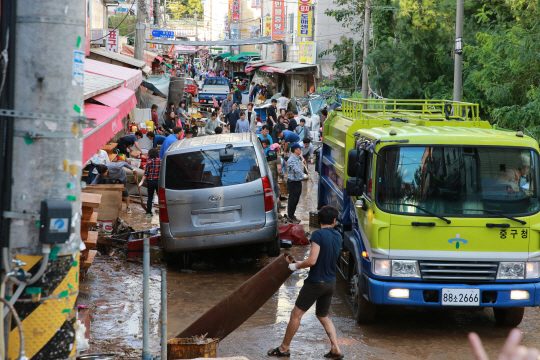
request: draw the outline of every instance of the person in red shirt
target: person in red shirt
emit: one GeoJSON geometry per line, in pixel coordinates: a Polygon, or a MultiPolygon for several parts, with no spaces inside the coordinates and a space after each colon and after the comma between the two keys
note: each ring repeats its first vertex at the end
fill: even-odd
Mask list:
{"type": "Polygon", "coordinates": [[[151,107],[151,114],[152,120],[154,124],[154,129],[156,132],[159,128],[159,121],[157,111],[158,110],[158,106],[155,104],[154,103],[151,107]]]}
{"type": "Polygon", "coordinates": [[[139,185],[141,186],[146,178],[147,182],[148,197],[147,202],[147,216],[150,217],[152,216],[152,208],[154,192],[158,193],[158,189],[159,187],[158,182],[160,173],[161,161],[159,157],[158,149],[154,148],[149,150],[148,155],[149,160],[148,161],[144,175],[139,185]]]}

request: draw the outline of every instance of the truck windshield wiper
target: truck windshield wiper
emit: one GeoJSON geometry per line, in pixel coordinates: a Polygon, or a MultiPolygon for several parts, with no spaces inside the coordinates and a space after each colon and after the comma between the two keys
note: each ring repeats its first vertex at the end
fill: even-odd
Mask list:
{"type": "Polygon", "coordinates": [[[480,211],[492,214],[497,215],[500,217],[507,218],[507,219],[515,221],[523,225],[527,224],[526,223],[525,221],[517,219],[513,217],[503,214],[502,211],[491,210],[479,209],[457,209],[455,210],[470,211],[480,211]]]}
{"type": "Polygon", "coordinates": [[[449,224],[452,222],[450,220],[442,216],[436,214],[428,210],[423,207],[417,205],[404,203],[387,203],[385,204],[394,205],[409,206],[414,207],[426,213],[445,221],[448,225],[449,224]]]}

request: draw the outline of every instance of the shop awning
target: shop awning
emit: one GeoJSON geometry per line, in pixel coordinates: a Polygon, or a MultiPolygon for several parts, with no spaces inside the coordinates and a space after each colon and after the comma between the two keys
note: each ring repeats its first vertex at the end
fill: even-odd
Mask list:
{"type": "Polygon", "coordinates": [[[119,79],[124,81],[124,87],[134,91],[138,88],[142,81],[142,74],[141,70],[136,70],[110,64],[105,63],[98,61],[89,59],[85,59],[85,72],[92,73],[105,76],[112,78],[119,79]]]}
{"type": "Polygon", "coordinates": [[[119,87],[123,87],[124,81],[120,79],[117,79],[106,76],[85,72],[84,85],[84,101],[90,98],[109,91],[119,87]]]}
{"type": "Polygon", "coordinates": [[[122,119],[118,115],[120,111],[116,108],[94,104],[85,103],[84,112],[87,117],[91,119],[96,119],[96,127],[92,128],[85,128],[83,131],[83,163],[90,159],[93,155],[117,133],[123,129],[122,119]]]}
{"type": "MultiPolygon", "coordinates": [[[[164,60],[163,59],[162,56],[155,52],[145,50],[143,54],[143,59],[146,64],[151,67],[154,60],[156,59],[160,62],[164,60]]],[[[134,58],[134,47],[126,44],[124,44],[122,48],[121,53],[122,54],[129,57],[134,58]]]]}
{"type": "Polygon", "coordinates": [[[263,37],[257,37],[241,39],[222,40],[212,41],[201,41],[179,40],[152,39],[145,39],[145,43],[150,43],[166,45],[177,45],[210,46],[232,46],[253,45],[260,44],[277,43],[281,43],[278,41],[272,40],[271,36],[267,36],[263,37]]]}
{"type": "Polygon", "coordinates": [[[121,120],[134,108],[137,103],[136,97],[134,91],[123,87],[120,87],[115,89],[99,95],[92,97],[92,99],[96,101],[112,108],[115,108],[119,110],[118,118],[121,120]]]}
{"type": "Polygon", "coordinates": [[[104,58],[108,59],[110,64],[121,66],[124,64],[130,67],[140,69],[146,74],[151,73],[151,68],[142,60],[137,60],[132,57],[106,50],[103,48],[91,48],[90,51],[89,59],[98,60],[104,62],[104,58]]]}
{"type": "Polygon", "coordinates": [[[225,52],[227,53],[222,53],[217,55],[215,58],[215,60],[223,59],[231,56],[231,52],[225,52]]]}
{"type": "Polygon", "coordinates": [[[245,62],[250,58],[248,57],[260,56],[260,53],[256,52],[243,52],[228,58],[228,61],[233,62],[245,62]]]}
{"type": "Polygon", "coordinates": [[[251,64],[246,67],[245,71],[250,72],[254,70],[258,70],[263,72],[272,73],[282,73],[280,74],[299,72],[297,71],[312,69],[318,66],[314,64],[304,64],[292,62],[276,62],[266,65],[265,63],[251,64]]]}

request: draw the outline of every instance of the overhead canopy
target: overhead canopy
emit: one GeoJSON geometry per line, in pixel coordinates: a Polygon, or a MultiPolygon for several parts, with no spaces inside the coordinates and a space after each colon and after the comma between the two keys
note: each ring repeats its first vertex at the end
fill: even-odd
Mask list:
{"type": "Polygon", "coordinates": [[[145,42],[150,43],[166,45],[182,45],[205,46],[234,46],[251,45],[260,44],[275,43],[279,43],[279,41],[272,40],[270,35],[264,37],[260,37],[240,39],[229,40],[207,41],[176,40],[154,39],[146,39],[145,42]]]}
{"type": "Polygon", "coordinates": [[[117,133],[123,129],[122,119],[118,117],[119,110],[116,108],[94,104],[85,103],[84,111],[86,116],[91,119],[96,119],[96,127],[92,128],[85,128],[83,131],[83,163],[90,159],[93,155],[117,133]]]}
{"type": "Polygon", "coordinates": [[[249,58],[250,57],[260,56],[260,53],[256,52],[242,52],[242,53],[232,56],[228,58],[228,61],[233,62],[246,62],[249,58]]]}
{"type": "Polygon", "coordinates": [[[84,67],[86,72],[106,76],[112,78],[119,79],[124,81],[124,87],[125,87],[131,90],[136,91],[142,81],[142,74],[141,70],[132,69],[101,62],[99,61],[89,59],[85,59],[84,67]]]}
{"type": "Polygon", "coordinates": [[[92,97],[109,91],[116,88],[123,86],[124,82],[123,80],[109,77],[101,75],[85,72],[84,85],[84,100],[92,97]]]}
{"type": "Polygon", "coordinates": [[[99,95],[93,97],[92,99],[103,104],[113,108],[117,108],[119,111],[118,118],[123,119],[134,108],[137,103],[135,92],[129,89],[122,87],[120,87],[115,89],[99,95]]]}
{"type": "Polygon", "coordinates": [[[109,51],[103,48],[91,48],[89,58],[95,60],[99,60],[105,62],[103,58],[107,58],[111,64],[118,65],[126,64],[132,67],[140,69],[146,74],[151,73],[151,68],[142,60],[137,60],[132,57],[109,51]]]}
{"type": "MultiPolygon", "coordinates": [[[[146,64],[151,67],[154,60],[163,61],[163,58],[158,53],[146,50],[145,50],[143,54],[143,59],[146,64]]],[[[134,58],[134,47],[126,44],[124,44],[120,53],[126,56],[134,58]]]]}
{"type": "Polygon", "coordinates": [[[250,72],[254,70],[259,70],[263,72],[272,73],[281,73],[283,74],[296,72],[300,70],[306,70],[314,68],[318,66],[314,64],[304,64],[292,62],[279,62],[269,63],[260,62],[256,63],[252,63],[246,67],[245,71],[250,72]]]}
{"type": "Polygon", "coordinates": [[[226,58],[231,56],[231,52],[227,52],[225,53],[217,54],[215,58],[215,60],[220,60],[218,59],[226,58]]]}

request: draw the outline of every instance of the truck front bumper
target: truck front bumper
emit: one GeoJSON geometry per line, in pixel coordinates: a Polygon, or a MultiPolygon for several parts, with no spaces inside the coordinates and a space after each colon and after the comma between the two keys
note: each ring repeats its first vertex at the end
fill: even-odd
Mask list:
{"type": "Polygon", "coordinates": [[[480,307],[531,307],[540,305],[540,283],[510,283],[500,284],[494,283],[473,285],[451,284],[418,283],[396,282],[382,281],[370,278],[367,278],[367,283],[369,299],[372,303],[390,305],[427,306],[443,306],[441,303],[441,289],[446,288],[458,289],[462,288],[475,289],[480,289],[480,307]],[[529,299],[523,300],[512,300],[510,296],[512,290],[524,290],[529,292],[529,299]],[[409,289],[409,298],[398,298],[390,297],[389,292],[393,289],[409,289]]]}

